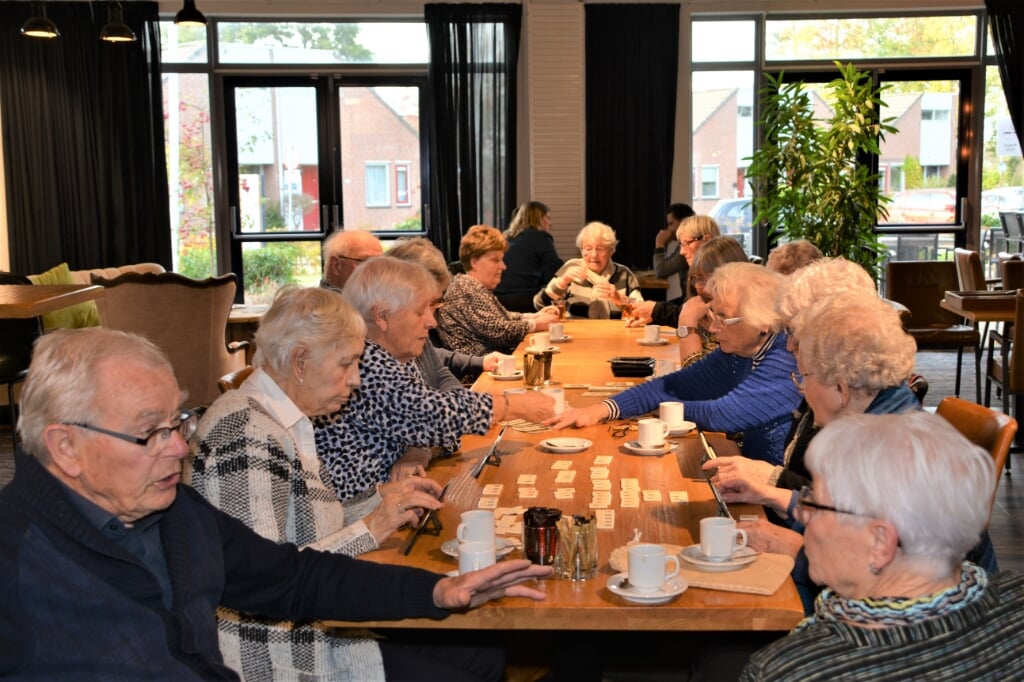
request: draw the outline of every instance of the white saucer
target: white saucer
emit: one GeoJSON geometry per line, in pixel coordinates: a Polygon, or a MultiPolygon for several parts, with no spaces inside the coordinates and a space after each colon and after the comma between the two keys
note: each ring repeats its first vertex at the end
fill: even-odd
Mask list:
{"type": "MultiPolygon", "coordinates": [[[[502,557],[510,553],[515,549],[516,545],[508,539],[501,537],[497,537],[495,541],[496,557],[502,557]]],[[[442,543],[441,550],[444,554],[457,559],[459,555],[459,544],[457,539],[453,539],[442,543]]]]}
{"type": "Polygon", "coordinates": [[[612,576],[605,585],[613,593],[632,603],[648,605],[657,605],[666,603],[684,592],[688,586],[683,576],[677,576],[665,582],[660,589],[650,592],[636,592],[635,588],[629,587],[624,588],[620,587],[621,581],[629,575],[626,571],[612,576]]]}
{"type": "Polygon", "coordinates": [[[747,547],[742,548],[734,553],[731,559],[723,561],[712,560],[701,553],[699,543],[682,548],[679,556],[685,561],[705,571],[716,572],[721,572],[735,570],[756,560],[759,553],[751,548],[747,547]]]}
{"type": "Polygon", "coordinates": [[[630,454],[649,456],[659,456],[667,453],[676,448],[677,444],[670,442],[666,442],[655,448],[643,448],[638,441],[630,441],[623,444],[623,446],[630,454]]]}
{"type": "Polygon", "coordinates": [[[510,375],[500,375],[493,371],[488,373],[491,378],[497,381],[517,381],[523,378],[523,370],[516,370],[514,374],[510,375]]]}
{"type": "Polygon", "coordinates": [[[545,348],[531,347],[527,347],[524,352],[529,353],[548,353],[557,354],[561,352],[557,347],[553,346],[549,346],[545,348]]]}
{"type": "Polygon", "coordinates": [[[549,340],[553,343],[564,343],[572,341],[572,337],[568,335],[558,338],[552,338],[549,340]]]}
{"type": "Polygon", "coordinates": [[[679,424],[674,425],[670,425],[669,436],[680,436],[685,434],[696,428],[697,425],[693,422],[688,421],[684,421],[679,424]]]}
{"type": "Polygon", "coordinates": [[[584,451],[592,445],[592,441],[581,438],[573,438],[551,438],[541,441],[540,445],[548,451],[561,454],[570,454],[584,451]]]}
{"type": "Polygon", "coordinates": [[[668,344],[669,340],[662,338],[656,341],[648,341],[644,339],[638,339],[637,343],[644,346],[660,346],[668,344]]]}

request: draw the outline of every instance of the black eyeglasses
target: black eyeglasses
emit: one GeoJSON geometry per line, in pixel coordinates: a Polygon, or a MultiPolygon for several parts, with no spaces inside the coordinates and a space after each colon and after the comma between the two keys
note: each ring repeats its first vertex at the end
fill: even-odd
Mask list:
{"type": "Polygon", "coordinates": [[[805,525],[810,515],[807,510],[811,509],[819,511],[829,511],[835,513],[846,514],[856,516],[864,516],[862,514],[837,508],[833,506],[826,505],[815,502],[811,499],[813,494],[813,489],[809,486],[803,486],[800,490],[797,497],[796,506],[794,510],[799,521],[805,525]]]}
{"type": "Polygon", "coordinates": [[[160,427],[152,431],[144,437],[139,437],[110,430],[80,422],[70,423],[66,425],[74,426],[100,433],[134,444],[146,447],[152,447],[154,443],[163,444],[169,441],[173,432],[179,433],[186,442],[196,433],[198,425],[198,415],[193,410],[181,410],[178,416],[178,423],[167,427],[160,427]]]}
{"type": "Polygon", "coordinates": [[[620,438],[625,437],[630,430],[636,430],[637,428],[636,424],[628,423],[621,424],[610,424],[608,430],[610,435],[614,438],[620,438]]]}

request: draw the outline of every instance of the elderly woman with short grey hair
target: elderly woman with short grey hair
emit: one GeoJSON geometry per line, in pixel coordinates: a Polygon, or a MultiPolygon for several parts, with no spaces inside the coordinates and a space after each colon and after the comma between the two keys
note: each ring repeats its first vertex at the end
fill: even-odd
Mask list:
{"type": "MultiPolygon", "coordinates": [[[[359,385],[358,362],[363,346],[364,322],[338,292],[325,288],[285,287],[278,291],[256,334],[257,349],[252,375],[238,388],[221,395],[204,414],[195,437],[191,484],[202,496],[267,539],[354,556],[375,549],[403,524],[415,522],[426,511],[439,508],[440,487],[430,479],[417,477],[375,488],[360,498],[341,503],[327,486],[315,445],[311,417],[336,411],[348,400],[351,390],[359,385]]],[[[218,615],[219,644],[226,663],[247,679],[259,671],[272,671],[274,677],[299,670],[307,674],[330,672],[355,679],[384,678],[379,644],[364,636],[346,637],[320,625],[271,621],[220,608],[218,615]],[[270,646],[275,641],[303,642],[287,647],[270,646]]]]}
{"type": "Polygon", "coordinates": [[[902,415],[861,415],[844,417],[825,427],[810,446],[807,458],[814,485],[801,490],[794,511],[803,526],[811,579],[826,587],[814,603],[814,613],[798,625],[790,635],[753,654],[740,680],[869,680],[946,679],[1001,680],[1019,678],[1024,657],[1024,577],[1014,572],[991,573],[963,558],[985,530],[995,478],[991,456],[967,440],[942,418],[923,411],[902,415]]]}
{"type": "Polygon", "coordinates": [[[359,369],[361,382],[346,408],[315,420],[317,449],[340,500],[350,499],[391,478],[392,469],[411,448],[441,448],[455,452],[464,433],[483,434],[496,422],[518,417],[538,422],[553,415],[553,399],[538,392],[510,396],[459,389],[443,391],[432,388],[424,380],[416,361],[428,340],[429,331],[436,325],[434,313],[442,295],[435,280],[422,265],[384,256],[370,260],[359,267],[346,284],[343,295],[361,315],[366,325],[366,342],[359,369]]]}
{"type": "Polygon", "coordinates": [[[605,319],[612,317],[618,318],[634,304],[643,301],[638,280],[628,267],[611,261],[619,241],[610,226],[600,222],[590,222],[577,234],[576,243],[582,257],[566,261],[544,288],[534,297],[534,304],[538,309],[564,299],[568,310],[573,316],[605,319]]]}

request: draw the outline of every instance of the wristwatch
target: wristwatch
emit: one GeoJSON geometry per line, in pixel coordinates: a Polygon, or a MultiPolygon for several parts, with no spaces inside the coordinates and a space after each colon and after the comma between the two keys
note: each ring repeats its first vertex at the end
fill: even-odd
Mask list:
{"type": "Polygon", "coordinates": [[[678,338],[684,338],[688,336],[693,333],[697,333],[697,328],[690,326],[681,326],[676,329],[676,334],[678,338]]]}

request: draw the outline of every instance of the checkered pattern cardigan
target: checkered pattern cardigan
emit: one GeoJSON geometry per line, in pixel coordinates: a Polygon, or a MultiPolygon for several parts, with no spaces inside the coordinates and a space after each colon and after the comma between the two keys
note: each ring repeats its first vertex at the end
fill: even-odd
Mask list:
{"type": "MultiPolygon", "coordinates": [[[[377,548],[377,542],[361,519],[381,502],[376,493],[341,504],[317,471],[307,470],[298,456],[297,446],[280,421],[261,403],[259,394],[245,385],[220,397],[202,417],[192,463],[192,486],[215,506],[237,518],[269,540],[354,556],[377,548]]],[[[336,680],[385,680],[379,647],[367,632],[329,630],[321,623],[273,622],[220,607],[218,614],[219,645],[226,664],[239,672],[244,680],[305,680],[314,675],[336,680]]]]}

